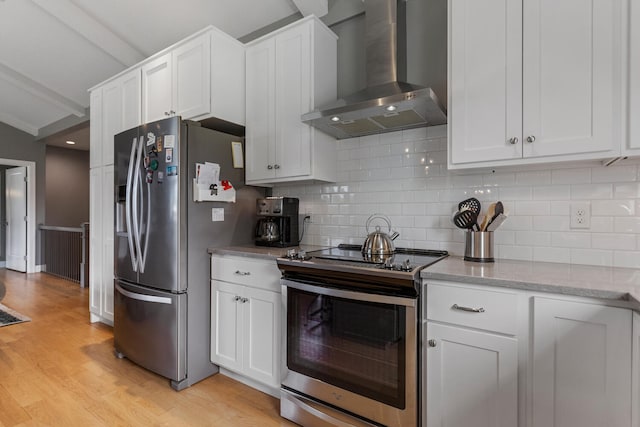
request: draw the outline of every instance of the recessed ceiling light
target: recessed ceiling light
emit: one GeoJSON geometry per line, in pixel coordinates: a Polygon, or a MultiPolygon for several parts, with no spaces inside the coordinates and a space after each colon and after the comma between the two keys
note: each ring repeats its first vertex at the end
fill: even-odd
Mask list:
{"type": "Polygon", "coordinates": [[[68,140],[67,139],[66,144],[73,145],[77,144],[76,143],[76,142],[68,140]]]}
{"type": "Polygon", "coordinates": [[[336,122],[340,121],[340,118],[337,116],[333,116],[331,119],[331,121],[336,122]]]}
{"type": "Polygon", "coordinates": [[[398,108],[394,105],[390,105],[385,108],[387,110],[385,111],[392,112],[394,111],[398,108]]]}

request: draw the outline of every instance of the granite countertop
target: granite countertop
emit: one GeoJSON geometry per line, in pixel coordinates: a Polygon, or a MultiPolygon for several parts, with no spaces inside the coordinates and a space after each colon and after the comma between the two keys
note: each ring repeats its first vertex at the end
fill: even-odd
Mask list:
{"type": "Polygon", "coordinates": [[[239,246],[233,246],[214,248],[208,248],[208,253],[215,254],[242,256],[265,259],[275,259],[287,253],[288,250],[293,249],[297,252],[300,250],[310,251],[323,249],[326,246],[303,245],[284,248],[249,245],[243,245],[239,246]]]}
{"type": "Polygon", "coordinates": [[[433,279],[453,281],[460,283],[497,286],[515,289],[544,292],[550,292],[578,296],[630,301],[635,310],[640,310],[640,269],[605,267],[569,264],[504,260],[497,260],[493,263],[483,263],[464,261],[463,258],[450,256],[422,270],[421,275],[423,279],[433,279]]]}

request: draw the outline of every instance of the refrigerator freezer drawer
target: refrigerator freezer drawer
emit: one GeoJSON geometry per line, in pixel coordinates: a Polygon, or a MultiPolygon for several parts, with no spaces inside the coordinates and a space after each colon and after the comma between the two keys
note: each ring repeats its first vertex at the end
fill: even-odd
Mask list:
{"type": "Polygon", "coordinates": [[[114,316],[114,341],[116,351],[142,367],[175,381],[180,381],[186,378],[186,353],[187,295],[166,293],[120,281],[115,281],[114,316]]]}

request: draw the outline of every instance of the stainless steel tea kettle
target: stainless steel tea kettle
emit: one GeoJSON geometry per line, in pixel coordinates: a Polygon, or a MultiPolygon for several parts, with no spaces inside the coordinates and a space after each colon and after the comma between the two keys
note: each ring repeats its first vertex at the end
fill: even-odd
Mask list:
{"type": "Polygon", "coordinates": [[[388,217],[380,214],[373,214],[368,219],[366,223],[366,230],[368,235],[362,247],[362,253],[369,256],[386,255],[390,255],[394,253],[395,249],[393,242],[400,234],[391,230],[391,222],[388,217]],[[369,225],[373,219],[382,219],[387,223],[389,235],[381,230],[380,226],[376,226],[374,231],[370,233],[369,230],[369,225]]]}

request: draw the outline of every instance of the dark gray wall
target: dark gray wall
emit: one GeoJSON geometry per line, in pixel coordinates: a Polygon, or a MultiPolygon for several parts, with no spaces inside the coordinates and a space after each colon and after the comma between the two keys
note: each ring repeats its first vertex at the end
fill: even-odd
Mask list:
{"type": "MultiPolygon", "coordinates": [[[[45,219],[45,145],[36,141],[34,136],[19,130],[0,122],[0,159],[5,159],[31,161],[36,163],[36,224],[43,224],[45,219]]],[[[40,244],[39,233],[36,233],[36,264],[40,264],[40,244]]]]}
{"type": "Polygon", "coordinates": [[[89,222],[89,152],[62,148],[53,146],[47,146],[46,153],[46,175],[45,196],[46,225],[72,227],[78,227],[84,222],[89,222]]]}

